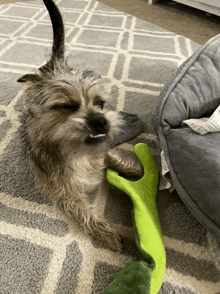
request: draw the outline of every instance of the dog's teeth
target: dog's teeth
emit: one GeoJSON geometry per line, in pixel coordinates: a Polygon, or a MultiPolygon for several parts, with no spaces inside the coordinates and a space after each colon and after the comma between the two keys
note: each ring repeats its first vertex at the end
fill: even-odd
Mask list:
{"type": "Polygon", "coordinates": [[[90,137],[93,138],[98,138],[106,136],[106,134],[102,134],[94,135],[90,134],[90,137]]]}

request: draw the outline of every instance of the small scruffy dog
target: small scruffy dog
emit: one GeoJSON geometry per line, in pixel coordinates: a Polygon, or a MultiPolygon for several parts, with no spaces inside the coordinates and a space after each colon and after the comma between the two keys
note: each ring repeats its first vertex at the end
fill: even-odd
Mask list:
{"type": "Polygon", "coordinates": [[[34,175],[37,186],[42,194],[63,210],[70,216],[75,218],[85,231],[114,250],[120,250],[121,246],[120,239],[117,233],[106,220],[99,216],[95,209],[88,200],[104,179],[107,166],[126,174],[142,175],[142,167],[138,160],[133,158],[124,160],[122,154],[115,149],[109,150],[107,138],[112,137],[123,124],[123,120],[121,116],[110,108],[108,95],[103,87],[101,77],[93,71],[80,69],[72,70],[67,64],[64,57],[64,26],[61,14],[52,0],[43,0],[50,15],[53,28],[53,41],[52,54],[50,60],[40,68],[38,74],[28,74],[20,78],[17,82],[27,83],[24,95],[24,110],[22,115],[20,132],[25,146],[25,153],[28,158],[30,168],[34,175]]]}

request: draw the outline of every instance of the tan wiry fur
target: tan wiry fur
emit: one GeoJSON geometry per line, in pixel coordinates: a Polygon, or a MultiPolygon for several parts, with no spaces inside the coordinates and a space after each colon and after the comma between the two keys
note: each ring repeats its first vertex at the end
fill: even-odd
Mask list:
{"type": "Polygon", "coordinates": [[[99,216],[88,199],[97,189],[105,177],[106,168],[110,167],[126,174],[142,175],[142,167],[138,160],[132,158],[124,160],[121,153],[115,149],[109,151],[108,140],[116,133],[123,123],[121,116],[109,106],[110,97],[106,92],[99,74],[83,69],[70,69],[63,58],[64,36],[62,19],[58,9],[51,0],[43,0],[50,14],[55,34],[51,60],[35,74],[26,75],[17,81],[28,83],[24,95],[24,108],[20,130],[24,145],[25,153],[28,158],[30,167],[35,177],[36,184],[41,193],[78,222],[88,234],[109,246],[112,250],[120,250],[121,244],[117,233],[106,220],[99,216]]]}

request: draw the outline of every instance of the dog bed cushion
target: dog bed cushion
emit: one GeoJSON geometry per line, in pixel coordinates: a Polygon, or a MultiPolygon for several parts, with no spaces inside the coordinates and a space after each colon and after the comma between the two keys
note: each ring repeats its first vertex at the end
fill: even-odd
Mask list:
{"type": "Polygon", "coordinates": [[[153,119],[153,123],[158,139],[158,145],[160,150],[164,152],[166,162],[168,166],[173,184],[179,195],[194,216],[220,239],[220,132],[209,133],[201,135],[192,130],[188,125],[183,122],[184,120],[208,117],[213,113],[220,104],[220,34],[211,39],[187,60],[182,65],[175,73],[171,81],[166,84],[159,97],[158,104],[153,119]]]}

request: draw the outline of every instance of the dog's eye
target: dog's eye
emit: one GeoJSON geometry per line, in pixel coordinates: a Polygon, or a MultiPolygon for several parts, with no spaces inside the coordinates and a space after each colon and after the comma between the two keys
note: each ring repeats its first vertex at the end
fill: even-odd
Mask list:
{"type": "Polygon", "coordinates": [[[105,102],[103,101],[97,101],[95,105],[101,109],[105,108],[104,107],[105,102]]]}
{"type": "Polygon", "coordinates": [[[62,109],[71,111],[74,112],[72,111],[77,111],[79,109],[79,105],[77,104],[56,104],[52,106],[51,109],[56,110],[62,110],[62,109]]]}

